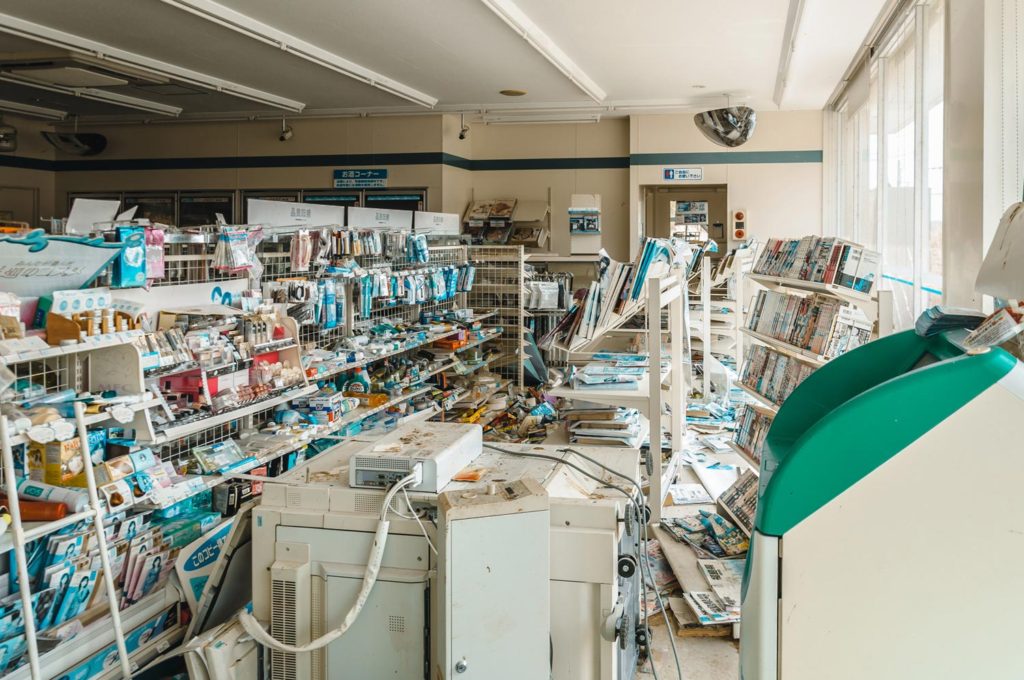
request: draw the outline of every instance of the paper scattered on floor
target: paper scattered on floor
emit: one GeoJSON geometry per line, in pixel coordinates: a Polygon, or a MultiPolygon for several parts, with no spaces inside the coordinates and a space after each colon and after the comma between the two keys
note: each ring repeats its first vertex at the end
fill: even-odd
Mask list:
{"type": "Polygon", "coordinates": [[[685,483],[683,484],[674,484],[669,487],[668,491],[672,499],[673,505],[704,504],[708,504],[714,501],[702,484],[696,483],[685,483]]]}
{"type": "Polygon", "coordinates": [[[714,560],[698,559],[698,565],[713,592],[723,604],[728,612],[739,616],[741,595],[741,588],[745,564],[745,560],[741,559],[723,560],[714,560]]]}
{"type": "Polygon", "coordinates": [[[706,591],[685,592],[683,596],[686,603],[696,615],[699,623],[703,625],[709,625],[733,623],[739,622],[739,615],[730,612],[722,601],[714,592],[706,591]]]}

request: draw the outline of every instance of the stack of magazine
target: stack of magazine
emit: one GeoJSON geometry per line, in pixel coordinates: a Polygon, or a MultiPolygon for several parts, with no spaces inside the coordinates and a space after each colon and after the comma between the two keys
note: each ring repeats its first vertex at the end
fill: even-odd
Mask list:
{"type": "Polygon", "coordinates": [[[833,358],[868,342],[872,331],[872,324],[861,311],[826,295],[813,295],[805,297],[778,292],[761,290],[751,308],[747,328],[760,334],[772,337],[792,346],[828,358],[833,358]]]}
{"type": "Polygon", "coordinates": [[[737,419],[735,443],[745,450],[756,463],[760,464],[764,441],[772,422],[771,417],[750,407],[744,407],[737,419]]]}
{"type": "Polygon", "coordinates": [[[578,407],[568,410],[563,410],[561,414],[567,423],[570,442],[579,445],[616,445],[639,449],[644,435],[643,418],[636,409],[630,409],[581,403],[578,407]]]}
{"type": "Polygon", "coordinates": [[[807,236],[801,239],[769,239],[753,268],[753,273],[758,274],[835,285],[870,294],[879,270],[881,258],[880,253],[865,248],[857,244],[832,237],[807,236]]]}
{"type": "Polygon", "coordinates": [[[781,405],[802,381],[815,371],[814,367],[794,359],[762,345],[753,345],[749,350],[742,372],[740,381],[744,386],[761,395],[774,404],[781,405]]]}
{"type": "Polygon", "coordinates": [[[637,259],[632,263],[621,263],[613,260],[602,250],[600,262],[600,276],[586,289],[581,289],[576,292],[566,314],[552,331],[542,338],[539,344],[542,349],[560,348],[574,351],[601,337],[606,330],[614,328],[644,307],[643,293],[648,279],[664,276],[668,272],[675,256],[671,243],[664,239],[647,239],[637,259]]]}

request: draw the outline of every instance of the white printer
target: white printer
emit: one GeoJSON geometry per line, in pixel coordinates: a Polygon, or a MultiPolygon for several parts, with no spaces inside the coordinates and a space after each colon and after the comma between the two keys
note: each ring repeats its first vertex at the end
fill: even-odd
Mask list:
{"type": "MultiPolygon", "coordinates": [[[[253,613],[277,639],[299,646],[335,628],[360,589],[385,493],[384,489],[355,487],[351,480],[373,487],[377,471],[408,474],[407,461],[431,461],[438,493],[425,491],[429,474],[424,466],[423,482],[408,492],[409,501],[422,516],[417,522],[400,494],[391,506],[389,534],[376,584],[356,622],[345,635],[320,650],[298,654],[269,652],[272,680],[340,677],[516,680],[531,676],[560,680],[629,680],[636,669],[639,620],[637,557],[640,529],[625,497],[556,461],[523,458],[487,449],[481,450],[479,426],[424,422],[404,427],[376,441],[350,441],[332,448],[266,485],[261,503],[253,512],[253,613]],[[507,629],[520,653],[512,654],[482,632],[507,629]],[[451,461],[468,461],[467,481],[447,481],[458,472],[451,461]],[[501,564],[501,589],[487,570],[501,564]],[[464,612],[461,622],[451,612],[464,612]]],[[[581,446],[578,450],[633,480],[639,480],[639,451],[581,446]]],[[[602,479],[624,484],[588,461],[553,446],[510,446],[506,449],[563,457],[602,479]]]]}

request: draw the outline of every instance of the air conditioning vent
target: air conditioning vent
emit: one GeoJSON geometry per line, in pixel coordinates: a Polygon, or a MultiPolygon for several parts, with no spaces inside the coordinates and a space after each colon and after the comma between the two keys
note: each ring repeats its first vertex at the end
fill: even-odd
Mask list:
{"type": "Polygon", "coordinates": [[[362,513],[378,514],[381,510],[383,506],[383,495],[379,494],[355,494],[354,503],[354,511],[362,513]]]}
{"type": "MultiPolygon", "coordinates": [[[[280,642],[290,645],[294,645],[296,641],[296,612],[297,608],[295,583],[281,580],[273,580],[271,598],[272,611],[271,620],[271,635],[280,642]]],[[[297,680],[296,654],[278,652],[271,650],[271,680],[297,680]]]]}
{"type": "Polygon", "coordinates": [[[410,470],[411,459],[404,459],[355,456],[351,465],[359,469],[374,470],[406,472],[410,470]]]}

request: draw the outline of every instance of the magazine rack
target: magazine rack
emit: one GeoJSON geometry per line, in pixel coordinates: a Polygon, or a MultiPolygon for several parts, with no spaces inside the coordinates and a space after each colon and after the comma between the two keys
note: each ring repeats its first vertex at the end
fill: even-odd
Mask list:
{"type": "Polygon", "coordinates": [[[674,478],[685,433],[686,398],[689,393],[692,367],[688,329],[688,290],[681,271],[674,270],[665,277],[648,279],[646,305],[647,315],[646,342],[649,355],[648,374],[642,379],[637,390],[582,390],[564,386],[552,389],[547,393],[553,396],[638,409],[649,423],[651,460],[664,461],[664,453],[659,457],[656,452],[664,451],[666,442],[670,451],[667,464],[663,462],[659,475],[657,468],[651,473],[648,500],[652,522],[660,521],[662,508],[670,481],[674,478]],[[669,369],[658,378],[650,369],[661,365],[664,358],[669,369]],[[669,328],[663,331],[661,310],[668,308],[669,328]],[[664,438],[662,426],[667,412],[669,439],[664,438]]]}

